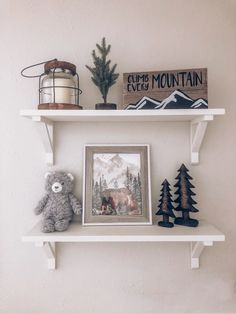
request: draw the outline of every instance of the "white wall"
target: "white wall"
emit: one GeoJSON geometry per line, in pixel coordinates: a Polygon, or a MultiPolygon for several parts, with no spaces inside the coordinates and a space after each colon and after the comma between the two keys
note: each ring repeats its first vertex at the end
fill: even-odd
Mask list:
{"type": "MultiPolygon", "coordinates": [[[[236,275],[235,184],[235,164],[236,150],[235,145],[236,123],[235,91],[236,49],[235,35],[236,17],[236,1],[202,0],[152,0],[146,1],[136,0],[68,0],[62,1],[2,0],[0,4],[0,34],[1,42],[0,89],[1,97],[0,132],[1,136],[0,173],[1,182],[0,209],[0,314],[32,314],[51,313],[55,314],[90,313],[102,314],[177,313],[221,313],[236,312],[236,275]],[[43,150],[32,122],[19,117],[19,110],[23,108],[37,108],[37,81],[20,78],[20,70],[25,66],[55,57],[73,62],[78,66],[83,92],[80,103],[86,108],[92,108],[100,99],[99,93],[90,81],[90,76],[84,64],[91,64],[91,51],[103,35],[112,45],[112,61],[117,62],[119,72],[207,67],[209,72],[209,103],[211,108],[226,107],[227,115],[210,123],[202,149],[200,165],[191,167],[200,212],[197,217],[207,219],[226,234],[226,242],[217,244],[203,253],[200,270],[191,271],[189,265],[189,249],[186,244],[67,244],[58,246],[58,270],[54,272],[47,271],[45,259],[41,250],[21,242],[21,236],[37,222],[40,217],[35,217],[32,210],[43,192],[44,181],[43,176],[47,168],[43,161],[43,150]]],[[[148,142],[152,148],[152,190],[154,210],[159,196],[160,183],[166,176],[172,183],[178,166],[184,161],[189,167],[189,136],[187,123],[103,124],[71,124],[61,123],[56,126],[55,137],[57,154],[55,169],[66,169],[75,173],[77,181],[75,192],[81,198],[82,188],[82,147],[84,143],[121,143],[148,142]]],[[[122,75],[110,94],[110,100],[122,104],[122,75]]]]}

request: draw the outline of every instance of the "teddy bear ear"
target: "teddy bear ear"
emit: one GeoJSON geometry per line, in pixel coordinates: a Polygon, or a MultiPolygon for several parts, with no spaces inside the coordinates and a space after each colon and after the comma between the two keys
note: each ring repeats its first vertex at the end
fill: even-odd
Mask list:
{"type": "Polygon", "coordinates": [[[44,176],[45,178],[45,179],[53,173],[49,172],[46,172],[44,176]]]}
{"type": "Polygon", "coordinates": [[[67,173],[67,175],[71,180],[72,182],[74,179],[74,178],[72,174],[71,173],[67,173]]]}

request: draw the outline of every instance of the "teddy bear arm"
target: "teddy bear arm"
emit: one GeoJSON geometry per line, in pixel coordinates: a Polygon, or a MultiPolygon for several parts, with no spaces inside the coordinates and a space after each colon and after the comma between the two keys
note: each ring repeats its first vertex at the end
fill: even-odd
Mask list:
{"type": "Polygon", "coordinates": [[[38,203],[35,209],[34,210],[35,214],[37,215],[41,214],[43,210],[47,203],[49,196],[47,193],[38,203]]]}
{"type": "Polygon", "coordinates": [[[82,207],[78,199],[71,193],[69,195],[70,204],[72,208],[74,213],[78,215],[81,214],[82,210],[82,207]]]}

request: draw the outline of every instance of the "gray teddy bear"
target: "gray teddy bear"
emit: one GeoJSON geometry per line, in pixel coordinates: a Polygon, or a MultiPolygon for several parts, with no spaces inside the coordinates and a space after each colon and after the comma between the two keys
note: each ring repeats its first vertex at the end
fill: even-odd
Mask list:
{"type": "Polygon", "coordinates": [[[73,184],[74,179],[72,174],[64,172],[49,172],[45,174],[46,181],[45,188],[47,193],[39,202],[37,206],[34,211],[36,215],[43,214],[43,218],[41,230],[44,232],[65,231],[68,227],[71,220],[73,216],[73,213],[77,214],[81,214],[82,208],[80,203],[76,197],[72,194],[73,184]]]}

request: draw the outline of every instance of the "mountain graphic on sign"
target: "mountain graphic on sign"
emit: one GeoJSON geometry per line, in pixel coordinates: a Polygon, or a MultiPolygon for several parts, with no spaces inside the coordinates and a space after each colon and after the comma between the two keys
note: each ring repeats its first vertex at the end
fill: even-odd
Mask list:
{"type": "Polygon", "coordinates": [[[179,90],[176,90],[172,93],[166,98],[161,101],[160,101],[150,98],[146,96],[141,99],[135,104],[131,104],[126,107],[126,110],[142,110],[147,109],[145,110],[158,109],[207,109],[208,105],[207,101],[201,98],[194,100],[179,90]]]}

